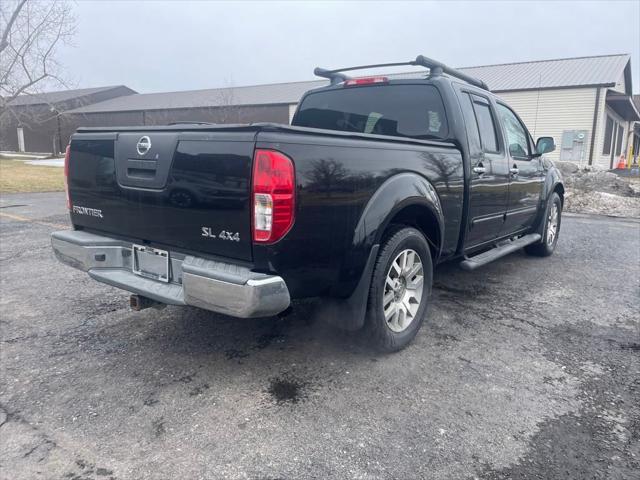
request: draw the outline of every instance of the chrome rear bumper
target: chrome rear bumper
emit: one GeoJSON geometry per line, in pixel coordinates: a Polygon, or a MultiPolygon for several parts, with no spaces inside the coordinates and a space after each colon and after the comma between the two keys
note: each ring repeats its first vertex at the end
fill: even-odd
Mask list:
{"type": "Polygon", "coordinates": [[[86,272],[95,280],[150,298],[158,302],[175,305],[189,305],[232,316],[246,318],[269,316],[282,312],[290,305],[290,298],[287,286],[282,277],[253,272],[246,267],[170,252],[171,281],[167,283],[135,275],[132,270],[132,243],[81,231],[57,231],[51,235],[52,246],[56,256],[61,262],[86,272]]]}

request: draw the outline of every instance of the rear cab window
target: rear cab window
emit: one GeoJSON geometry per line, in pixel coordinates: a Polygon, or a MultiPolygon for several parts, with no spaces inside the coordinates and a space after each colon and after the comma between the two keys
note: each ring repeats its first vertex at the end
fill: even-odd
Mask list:
{"type": "Polygon", "coordinates": [[[310,93],[304,97],[292,122],[294,126],[317,128],[340,131],[406,137],[420,139],[448,139],[449,130],[443,102],[438,90],[433,85],[399,84],[386,84],[377,86],[362,86],[338,88],[310,93]]]}

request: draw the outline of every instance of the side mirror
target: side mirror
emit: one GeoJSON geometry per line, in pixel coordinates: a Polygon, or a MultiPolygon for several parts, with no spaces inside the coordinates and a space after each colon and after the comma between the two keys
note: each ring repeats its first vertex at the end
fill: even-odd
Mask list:
{"type": "Polygon", "coordinates": [[[553,137],[539,137],[536,143],[536,155],[539,156],[551,152],[555,150],[555,143],[553,137]]]}

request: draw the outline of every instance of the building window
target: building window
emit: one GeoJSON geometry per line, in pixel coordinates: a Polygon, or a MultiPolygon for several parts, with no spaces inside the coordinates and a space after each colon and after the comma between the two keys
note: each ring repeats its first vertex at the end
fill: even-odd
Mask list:
{"type": "Polygon", "coordinates": [[[618,126],[618,133],[617,137],[615,155],[618,156],[621,154],[623,135],[623,128],[622,126],[618,126]]]}
{"type": "Polygon", "coordinates": [[[603,155],[607,155],[611,153],[612,140],[612,136],[614,129],[614,123],[611,117],[607,116],[606,123],[604,138],[603,155]]]}

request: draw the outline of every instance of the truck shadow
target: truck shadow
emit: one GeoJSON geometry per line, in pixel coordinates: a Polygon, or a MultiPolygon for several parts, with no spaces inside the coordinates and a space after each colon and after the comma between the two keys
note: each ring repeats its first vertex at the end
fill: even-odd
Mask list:
{"type": "Polygon", "coordinates": [[[142,392],[142,396],[134,402],[132,408],[155,408],[173,395],[188,399],[207,398],[214,400],[221,391],[251,391],[257,401],[268,405],[303,402],[308,398],[329,395],[328,391],[346,388],[351,377],[368,378],[372,369],[382,369],[390,376],[398,364],[411,365],[407,371],[412,375],[422,375],[420,364],[428,364],[436,371],[446,370],[447,365],[465,356],[464,347],[474,341],[472,337],[484,331],[491,336],[491,323],[478,322],[477,310],[492,309],[493,293],[503,290],[526,259],[514,255],[509,262],[497,263],[477,272],[462,272],[455,263],[443,265],[436,270],[428,320],[413,343],[403,351],[385,355],[375,352],[360,332],[342,332],[319,316],[321,300],[297,301],[292,313],[284,318],[236,319],[193,308],[168,307],[163,310],[148,309],[141,312],[127,312],[111,303],[105,305],[105,312],[92,312],[93,320],[78,328],[69,336],[57,340],[51,355],[94,359],[80,367],[88,378],[102,378],[104,382],[121,384],[128,392],[142,392]]]}
{"type": "MultiPolygon", "coordinates": [[[[195,355],[215,355],[230,361],[242,362],[259,352],[286,352],[321,345],[323,353],[329,356],[334,354],[345,353],[366,357],[379,354],[368,343],[362,331],[350,332],[344,331],[332,325],[325,315],[321,298],[294,302],[292,313],[282,317],[278,316],[254,319],[237,319],[189,307],[167,309],[154,315],[152,309],[148,315],[161,317],[156,321],[165,322],[168,328],[163,338],[158,338],[158,347],[167,352],[195,355]]],[[[486,300],[495,292],[509,284],[509,280],[528,258],[523,254],[514,253],[507,264],[499,261],[480,270],[472,272],[463,272],[455,261],[438,267],[434,273],[430,310],[454,308],[463,305],[473,308],[473,302],[486,300]]]]}
{"type": "Polygon", "coordinates": [[[313,343],[322,343],[327,352],[336,351],[366,354],[370,354],[365,343],[361,341],[359,332],[344,332],[330,325],[326,319],[322,318],[321,299],[295,301],[293,310],[289,315],[252,319],[237,319],[189,307],[181,309],[173,317],[175,333],[179,333],[181,337],[172,337],[169,348],[192,354],[221,354],[227,360],[242,360],[260,352],[284,352],[313,343]]]}

